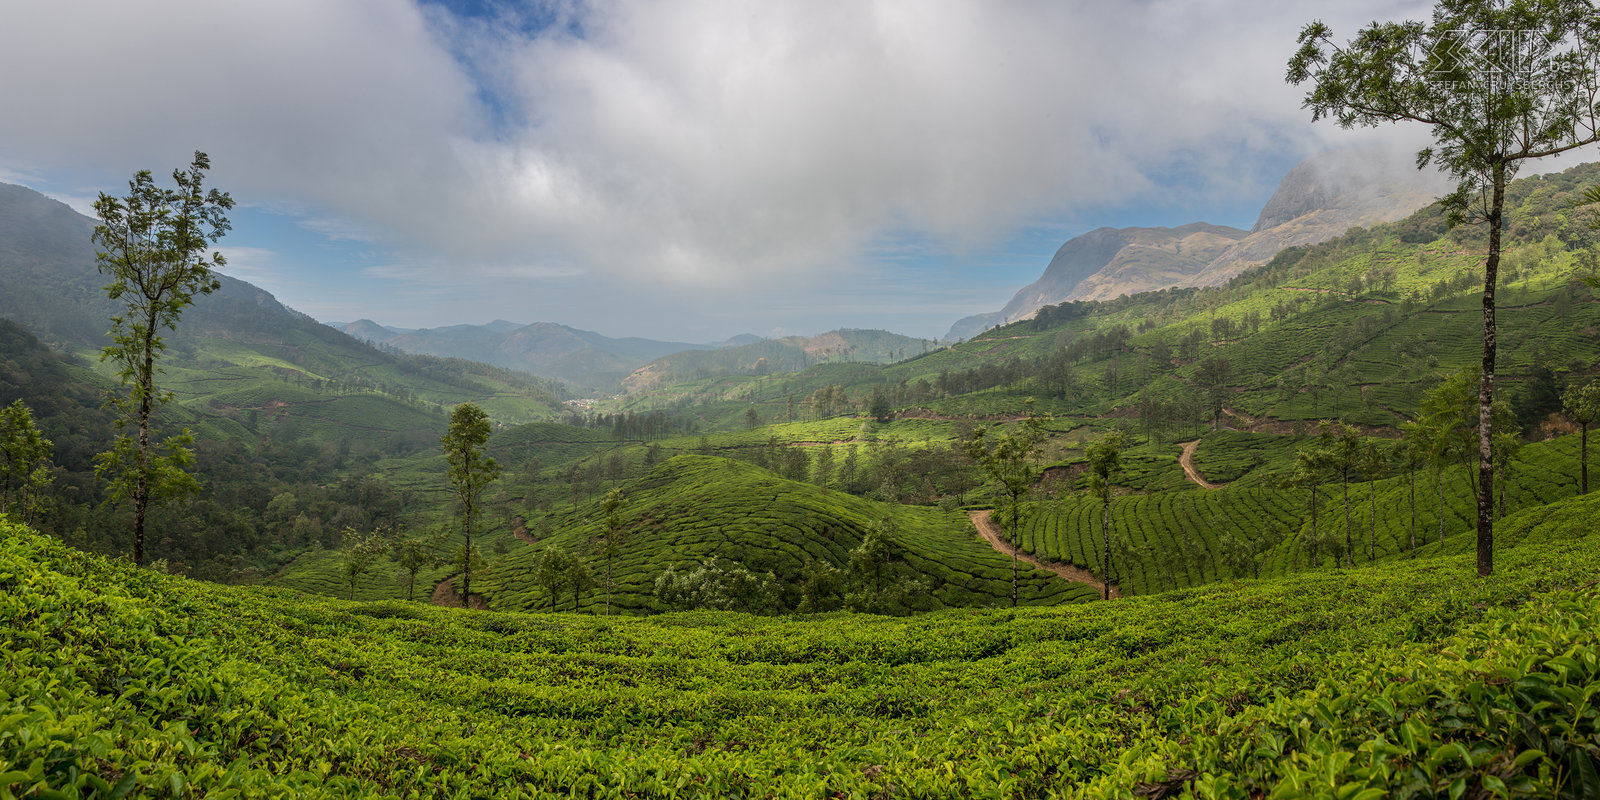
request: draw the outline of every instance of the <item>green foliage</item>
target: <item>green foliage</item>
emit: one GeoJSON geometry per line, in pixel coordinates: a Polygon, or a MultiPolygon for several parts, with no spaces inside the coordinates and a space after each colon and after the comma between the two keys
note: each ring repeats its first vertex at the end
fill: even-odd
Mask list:
{"type": "Polygon", "coordinates": [[[401,535],[398,530],[380,528],[366,533],[347,526],[342,533],[341,558],[341,568],[349,587],[349,599],[354,601],[357,582],[382,555],[394,549],[401,540],[401,535]]]}
{"type": "MultiPolygon", "coordinates": [[[[767,470],[724,458],[676,455],[625,488],[629,502],[622,512],[629,543],[615,559],[613,607],[628,613],[668,610],[655,599],[655,581],[670,565],[680,576],[715,556],[721,563],[740,565],[755,574],[773,573],[778,578],[783,609],[794,610],[802,601],[808,563],[826,564],[835,571],[848,571],[850,554],[882,520],[892,519],[896,546],[891,568],[885,571],[883,586],[892,589],[903,579],[926,582],[925,594],[908,605],[883,609],[894,614],[922,607],[983,606],[1006,601],[1009,595],[1008,559],[982,541],[965,515],[873,501],[779,477],[767,470]]],[[[598,501],[547,518],[553,533],[534,546],[515,551],[494,563],[481,588],[495,610],[548,608],[548,593],[537,576],[541,554],[553,548],[598,559],[602,543],[598,501]]],[[[1090,599],[1092,590],[1044,572],[1021,571],[1020,596],[1023,604],[1047,604],[1090,599]]],[[[840,586],[817,595],[830,609],[860,588],[840,586]]],[[[583,596],[579,606],[598,614],[603,606],[603,593],[583,596]]]]}
{"type": "Polygon", "coordinates": [[[442,441],[448,468],[447,474],[455,496],[464,539],[462,565],[462,596],[465,602],[470,599],[470,579],[472,562],[474,519],[482,492],[487,485],[499,477],[500,468],[495,459],[484,454],[490,433],[490,424],[487,415],[473,403],[461,403],[452,412],[450,426],[442,441]]]}
{"type": "Polygon", "coordinates": [[[100,359],[113,361],[128,396],[112,395],[119,412],[118,428],[136,428],[136,436],[123,432],[96,464],[97,475],[111,483],[111,499],[131,502],[134,508],[134,561],[144,564],[146,511],[152,501],[158,506],[199,493],[199,484],[185,471],[192,461],[188,448],[193,438],[187,429],[157,445],[151,441],[151,417],[155,406],[170,401],[172,395],[156,386],[157,361],[167,346],[160,330],[175,330],[181,313],[199,296],[221,287],[212,270],[226,264],[220,253],[206,254],[207,246],[216,242],[231,228],[224,213],[235,205],[229,194],[203,189],[203,178],[210,165],[207,155],[197,150],[187,171],[173,170],[177,190],[157,188],[149,170],[137,172],[124,199],[101,193],[94,207],[101,221],[94,231],[99,270],[113,279],[105,288],[112,301],[123,300],[124,312],[112,317],[111,344],[103,349],[100,359]]]}
{"type": "MultiPolygon", "coordinates": [[[[1043,419],[1033,414],[1030,401],[1029,413],[1020,425],[1010,430],[1001,430],[990,437],[990,430],[983,426],[975,428],[965,445],[967,457],[980,468],[993,483],[998,508],[996,514],[1013,545],[1018,544],[1018,531],[1025,517],[1022,502],[1031,491],[1040,470],[1034,462],[1044,435],[1043,419]]],[[[1012,606],[1018,605],[1017,557],[1013,553],[1012,606]]]]}
{"type": "Polygon", "coordinates": [[[50,470],[53,443],[42,436],[34,422],[31,410],[19,398],[0,411],[0,514],[14,512],[25,525],[37,519],[43,507],[43,494],[53,480],[50,470]]]}
{"type": "Polygon", "coordinates": [[[1465,217],[1478,194],[1492,187],[1497,193],[1522,160],[1543,157],[1600,140],[1592,124],[1600,108],[1585,88],[1596,83],[1597,67],[1583,46],[1600,38],[1600,24],[1588,3],[1577,0],[1531,4],[1505,4],[1478,0],[1437,5],[1432,26],[1415,22],[1370,24],[1342,48],[1332,43],[1332,30],[1320,21],[1306,25],[1299,37],[1301,47],[1289,63],[1288,82],[1313,84],[1304,101],[1316,120],[1329,116],[1345,127],[1409,120],[1427,124],[1436,144],[1418,154],[1418,166],[1437,163],[1461,183],[1445,204],[1458,219],[1465,217]],[[1494,67],[1468,43],[1469,36],[1490,36],[1485,46],[1512,61],[1494,67]],[[1516,44],[1493,38],[1519,32],[1516,44]]]}
{"type": "Polygon", "coordinates": [[[1452,788],[1527,797],[1583,797],[1600,719],[1590,699],[1600,688],[1600,598],[1591,585],[1600,563],[1589,529],[1600,497],[1547,505],[1541,521],[1506,520],[1526,530],[1491,581],[1463,582],[1469,559],[1449,557],[1060,608],[945,612],[909,618],[833,614],[798,620],[704,611],[640,619],[469,612],[402,603],[355,604],[276,590],[199,584],[87,556],[11,525],[0,533],[0,763],[0,788],[14,796],[207,795],[330,797],[461,796],[729,797],[1150,795],[1187,789],[1200,797],[1450,795],[1452,788]]]}
{"type": "Polygon", "coordinates": [[[724,565],[714,556],[691,571],[681,572],[670,566],[655,581],[655,597],[665,607],[676,611],[697,610],[737,611],[756,614],[770,613],[778,608],[779,588],[776,576],[771,572],[756,574],[741,565],[724,565]]]}
{"type": "Polygon", "coordinates": [[[441,527],[431,535],[415,537],[397,536],[393,543],[393,552],[396,563],[408,576],[406,600],[413,600],[416,577],[421,570],[440,565],[439,553],[448,537],[448,529],[441,527]]]}

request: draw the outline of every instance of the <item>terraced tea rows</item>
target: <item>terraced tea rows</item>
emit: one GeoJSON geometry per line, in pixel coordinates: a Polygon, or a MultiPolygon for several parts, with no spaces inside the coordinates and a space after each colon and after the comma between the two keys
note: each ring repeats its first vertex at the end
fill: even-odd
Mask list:
{"type": "MultiPolygon", "coordinates": [[[[881,520],[889,520],[896,532],[897,557],[913,576],[927,580],[931,607],[1009,604],[1011,562],[984,544],[963,514],[880,503],[780,478],[748,464],[716,457],[676,456],[629,489],[625,520],[628,540],[616,560],[614,605],[629,611],[662,611],[653,595],[655,580],[668,566],[689,567],[713,557],[762,573],[770,571],[787,584],[797,582],[807,561],[818,561],[843,570],[868,529],[881,520]]],[[[493,608],[532,609],[548,607],[548,594],[538,585],[536,564],[550,545],[590,555],[591,570],[596,568],[597,511],[587,508],[553,519],[554,534],[538,546],[513,553],[494,565],[483,586],[493,608]]],[[[1090,599],[1093,591],[1041,571],[1028,571],[1022,583],[1021,600],[1028,604],[1048,604],[1090,599]]],[[[604,599],[599,589],[591,589],[580,598],[579,608],[592,610],[604,599]]]]}
{"type": "Polygon", "coordinates": [[[1600,691],[1600,597],[1592,587],[1600,565],[1587,522],[1600,514],[1600,494],[1506,521],[1527,531],[1503,556],[1495,580],[1473,581],[1469,560],[1455,557],[1047,609],[953,610],[907,619],[842,614],[794,619],[700,612],[635,619],[458,611],[404,603],[348,603],[289,592],[191,583],[91,557],[5,524],[0,554],[0,789],[14,796],[204,795],[327,797],[497,796],[502,797],[1132,796],[1169,788],[1216,796],[1450,794],[1452,787],[1503,786],[1511,797],[1551,797],[1579,785],[1594,760],[1600,715],[1585,699],[1600,691]]]}

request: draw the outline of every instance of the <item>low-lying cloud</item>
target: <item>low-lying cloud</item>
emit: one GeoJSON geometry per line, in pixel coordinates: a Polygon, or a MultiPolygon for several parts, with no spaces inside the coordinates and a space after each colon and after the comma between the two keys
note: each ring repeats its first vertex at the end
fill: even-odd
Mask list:
{"type": "MultiPolygon", "coordinates": [[[[1280,177],[1260,170],[1256,153],[1314,152],[1339,134],[1313,127],[1281,73],[1299,27],[1328,9],[1271,2],[1055,2],[1047,0],[769,0],[598,0],[538,6],[545,27],[527,30],[514,9],[468,19],[443,6],[375,0],[272,0],[268,2],[57,0],[0,10],[0,74],[0,167],[15,173],[71,171],[83,181],[116,179],[141,166],[184,163],[195,146],[212,153],[217,186],[337,223],[328,233],[368,237],[454,271],[565,275],[576,269],[649,283],[736,285],[854,268],[885,237],[909,234],[955,249],[983,249],[1028,223],[1093,215],[1096,209],[1187,194],[1227,198],[1258,192],[1280,177]]],[[[1426,6],[1377,1],[1340,4],[1332,21],[1342,35],[1371,18],[1419,18],[1426,6]]]]}

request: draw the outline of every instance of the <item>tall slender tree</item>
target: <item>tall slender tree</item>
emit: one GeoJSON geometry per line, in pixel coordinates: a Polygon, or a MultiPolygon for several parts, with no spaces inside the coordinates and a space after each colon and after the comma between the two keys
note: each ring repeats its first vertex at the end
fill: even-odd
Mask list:
{"type": "Polygon", "coordinates": [[[1334,440],[1331,448],[1326,451],[1332,469],[1340,475],[1342,487],[1345,530],[1344,557],[1346,567],[1353,567],[1353,542],[1349,495],[1349,484],[1351,473],[1359,470],[1363,456],[1362,449],[1362,439],[1358,431],[1336,423],[1332,428],[1334,440]]]}
{"type": "Polygon", "coordinates": [[[1588,494],[1588,484],[1587,429],[1600,415],[1600,381],[1591,381],[1584,386],[1570,385],[1562,395],[1562,401],[1567,418],[1580,425],[1580,494],[1588,494]]]}
{"type": "Polygon", "coordinates": [[[605,586],[606,590],[605,613],[608,617],[611,609],[611,597],[613,585],[613,566],[615,558],[620,552],[624,531],[623,509],[626,504],[626,500],[621,490],[613,488],[604,498],[601,503],[602,521],[604,527],[602,552],[605,558],[605,586]]]}
{"type": "Polygon", "coordinates": [[[42,436],[35,424],[31,410],[19,398],[10,405],[0,410],[0,514],[15,513],[25,525],[36,521],[42,505],[43,492],[53,480],[50,470],[50,461],[53,450],[52,442],[42,436]]]}
{"type": "Polygon", "coordinates": [[[111,345],[103,349],[101,359],[114,361],[128,394],[111,399],[121,415],[112,449],[96,457],[96,473],[109,482],[111,500],[134,504],[134,563],[145,564],[145,531],[148,506],[187,498],[201,490],[198,482],[185,471],[192,462],[192,434],[186,429],[158,444],[152,441],[152,416],[156,407],[171,400],[171,393],[157,389],[158,359],[167,346],[161,329],[174,331],[182,313],[198,295],[210,294],[221,286],[213,271],[226,263],[221,253],[206,251],[231,228],[225,213],[235,205],[229,194],[203,188],[203,179],[211,164],[205,153],[197,151],[188,169],[171,173],[176,189],[158,188],[149,170],[139,171],[129,183],[129,195],[119,198],[102,192],[93,206],[101,221],[94,230],[99,270],[113,279],[105,288],[110,298],[124,302],[124,312],[112,317],[111,345]]]}
{"type": "Polygon", "coordinates": [[[448,476],[456,498],[464,540],[461,601],[470,608],[470,579],[472,560],[472,536],[476,514],[483,489],[500,475],[500,468],[496,461],[486,454],[486,444],[491,432],[490,422],[485,412],[474,403],[461,403],[453,409],[448,432],[441,438],[448,465],[448,476]]]}
{"type": "Polygon", "coordinates": [[[1427,462],[1427,455],[1424,444],[1416,440],[1416,435],[1406,424],[1402,429],[1404,437],[1392,451],[1395,465],[1405,470],[1407,476],[1409,500],[1409,552],[1411,557],[1415,558],[1417,545],[1416,480],[1416,471],[1427,462]]]}
{"type": "Polygon", "coordinates": [[[1319,529],[1318,503],[1321,484],[1325,481],[1331,468],[1333,436],[1325,423],[1320,428],[1318,438],[1301,446],[1296,453],[1294,470],[1289,480],[1291,484],[1307,488],[1311,527],[1310,532],[1310,568],[1321,567],[1320,546],[1323,537],[1319,529]]]}
{"type": "Polygon", "coordinates": [[[393,557],[401,568],[407,575],[407,601],[414,599],[414,587],[417,574],[424,569],[439,565],[438,552],[449,536],[449,526],[439,527],[434,533],[424,536],[399,538],[394,542],[393,557]]]}
{"type": "Polygon", "coordinates": [[[1506,187],[1524,161],[1551,156],[1600,141],[1600,15],[1589,0],[1438,0],[1431,22],[1371,23],[1342,48],[1334,44],[1331,28],[1319,21],[1306,25],[1299,36],[1300,48],[1288,63],[1287,80],[1293,84],[1312,83],[1303,103],[1316,121],[1329,116],[1346,128],[1406,120],[1428,124],[1435,144],[1417,153],[1417,167],[1439,164],[1458,184],[1443,200],[1452,225],[1472,219],[1488,224],[1483,290],[1483,347],[1478,389],[1477,572],[1483,577],[1493,572],[1493,406],[1496,357],[1496,302],[1506,187]]]}
{"type": "Polygon", "coordinates": [[[1369,499],[1368,554],[1369,563],[1375,560],[1377,482],[1392,461],[1391,448],[1380,440],[1366,440],[1363,445],[1359,466],[1360,471],[1367,479],[1369,499]]]}
{"type": "Polygon", "coordinates": [[[1089,466],[1091,491],[1102,501],[1102,534],[1103,546],[1102,569],[1102,599],[1108,599],[1113,572],[1111,562],[1110,511],[1114,478],[1121,468],[1121,457],[1127,443],[1126,438],[1120,430],[1114,430],[1087,446],[1086,450],[1089,466]]]}
{"type": "Polygon", "coordinates": [[[1038,468],[1033,462],[1044,434],[1043,419],[1034,414],[1030,398],[1027,416],[1015,428],[991,435],[989,429],[983,426],[976,428],[966,443],[966,453],[996,485],[997,514],[1013,548],[1012,571],[1012,606],[1018,605],[1018,554],[1020,524],[1024,517],[1023,503],[1038,475],[1038,468]]]}

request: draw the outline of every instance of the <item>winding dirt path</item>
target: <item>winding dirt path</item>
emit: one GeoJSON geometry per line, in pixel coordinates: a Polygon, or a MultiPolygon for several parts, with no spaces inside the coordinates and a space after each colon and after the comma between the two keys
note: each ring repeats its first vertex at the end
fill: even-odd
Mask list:
{"type": "MultiPolygon", "coordinates": [[[[994,549],[1008,556],[1015,555],[1018,559],[1029,563],[1040,569],[1052,572],[1066,580],[1090,585],[1102,594],[1106,593],[1106,584],[1091,572],[1079,566],[1039,558],[1015,548],[1006,541],[999,525],[992,520],[992,509],[969,511],[969,516],[975,527],[994,549]]],[[[1109,597],[1114,598],[1122,597],[1120,588],[1114,583],[1109,586],[1109,597]]]]}
{"type": "Polygon", "coordinates": [[[1198,471],[1193,464],[1193,456],[1201,440],[1196,440],[1182,444],[1182,452],[1180,456],[1180,464],[1188,480],[1206,489],[1211,490],[1221,488],[1220,485],[1208,482],[1198,471]]]}
{"type": "Polygon", "coordinates": [[[514,537],[523,541],[529,544],[538,544],[538,539],[526,527],[526,519],[519,515],[511,517],[511,531],[514,537]]]}

